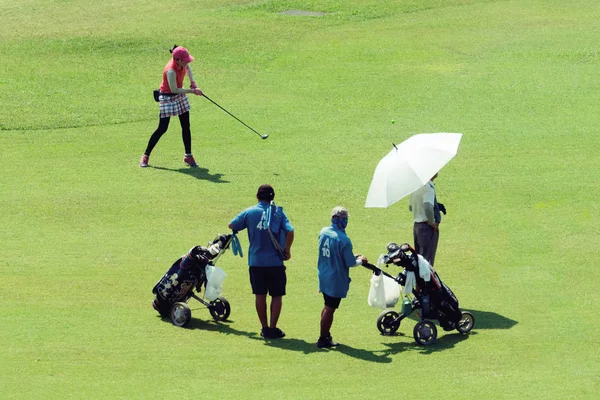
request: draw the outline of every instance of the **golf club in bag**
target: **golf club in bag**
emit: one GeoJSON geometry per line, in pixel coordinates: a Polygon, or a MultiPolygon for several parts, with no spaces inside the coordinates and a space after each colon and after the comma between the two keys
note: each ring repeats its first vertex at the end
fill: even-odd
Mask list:
{"type": "Polygon", "coordinates": [[[267,139],[268,135],[267,134],[263,135],[262,135],[251,127],[242,121],[217,103],[211,99],[205,94],[203,94],[203,98],[204,97],[212,103],[228,114],[242,124],[255,133],[263,139],[267,139]]]}

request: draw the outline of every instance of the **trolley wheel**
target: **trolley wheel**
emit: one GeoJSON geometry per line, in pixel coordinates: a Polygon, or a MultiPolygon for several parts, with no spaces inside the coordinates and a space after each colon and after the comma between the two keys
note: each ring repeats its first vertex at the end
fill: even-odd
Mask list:
{"type": "Polygon", "coordinates": [[[469,333],[473,328],[474,326],[475,321],[474,317],[471,313],[467,312],[462,312],[462,316],[460,320],[457,324],[456,328],[460,333],[465,334],[469,333]]]}
{"type": "Polygon", "coordinates": [[[424,320],[417,323],[414,328],[413,333],[415,341],[420,345],[427,345],[432,344],[436,340],[437,336],[437,329],[435,325],[432,321],[424,320]]]}
{"type": "Polygon", "coordinates": [[[231,310],[230,303],[224,297],[220,297],[209,303],[209,309],[210,313],[214,320],[219,321],[225,321],[229,317],[231,310]]]}
{"type": "Polygon", "coordinates": [[[191,318],[191,311],[189,307],[186,303],[182,302],[175,302],[171,308],[170,315],[171,321],[173,325],[180,327],[185,327],[190,322],[191,318]]]}
{"type": "Polygon", "coordinates": [[[377,319],[377,327],[381,334],[386,335],[392,335],[399,329],[400,323],[399,315],[396,311],[392,310],[384,310],[377,319]]]}

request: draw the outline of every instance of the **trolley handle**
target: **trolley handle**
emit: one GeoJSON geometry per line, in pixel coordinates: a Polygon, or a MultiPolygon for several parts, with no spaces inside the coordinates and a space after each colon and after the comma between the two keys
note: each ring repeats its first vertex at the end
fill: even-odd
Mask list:
{"type": "Polygon", "coordinates": [[[378,276],[378,275],[382,274],[392,279],[398,283],[400,283],[400,282],[399,278],[387,273],[379,268],[375,265],[368,263],[364,265],[362,265],[366,268],[374,272],[372,273],[378,276]]]}

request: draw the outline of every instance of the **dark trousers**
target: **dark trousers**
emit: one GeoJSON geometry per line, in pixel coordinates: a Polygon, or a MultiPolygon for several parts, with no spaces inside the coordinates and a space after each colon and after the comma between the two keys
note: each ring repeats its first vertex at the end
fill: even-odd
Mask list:
{"type": "MultiPolygon", "coordinates": [[[[186,154],[191,154],[191,141],[190,120],[189,111],[179,115],[180,124],[182,129],[182,137],[186,154]]],[[[160,118],[158,127],[149,140],[147,148],[145,154],[149,156],[153,149],[156,145],[162,136],[168,129],[170,117],[166,117],[164,118],[160,118]]]]}
{"type": "Polygon", "coordinates": [[[414,223],[413,232],[415,249],[419,255],[422,255],[433,267],[439,239],[439,231],[434,231],[434,229],[425,222],[414,223]]]}

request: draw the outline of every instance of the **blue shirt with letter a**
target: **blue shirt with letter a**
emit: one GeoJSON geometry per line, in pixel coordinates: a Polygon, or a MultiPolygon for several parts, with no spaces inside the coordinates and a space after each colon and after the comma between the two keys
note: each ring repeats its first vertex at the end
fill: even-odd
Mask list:
{"type": "Polygon", "coordinates": [[[244,229],[248,230],[249,247],[248,254],[248,262],[249,266],[258,267],[279,266],[283,265],[283,257],[272,241],[269,231],[269,223],[272,232],[280,246],[282,250],[285,250],[286,243],[285,239],[287,232],[293,231],[294,229],[281,207],[277,207],[273,204],[267,201],[260,201],[257,205],[247,208],[231,220],[230,224],[233,230],[240,231],[244,229]]]}
{"type": "Polygon", "coordinates": [[[331,297],[342,298],[346,297],[349,287],[350,282],[349,271],[350,267],[356,266],[356,258],[354,254],[351,241],[344,231],[333,224],[331,227],[326,227],[322,229],[319,235],[319,248],[318,267],[319,291],[326,294],[331,297]]]}

